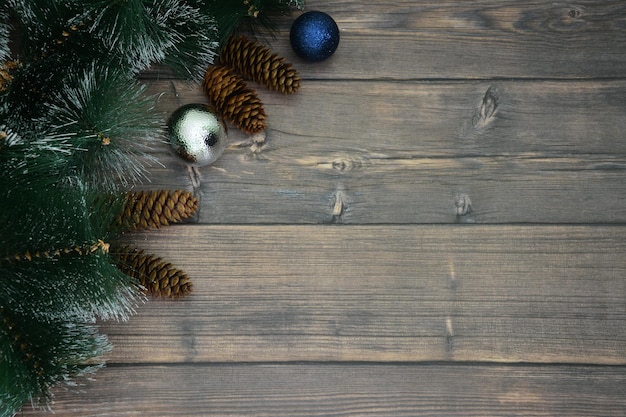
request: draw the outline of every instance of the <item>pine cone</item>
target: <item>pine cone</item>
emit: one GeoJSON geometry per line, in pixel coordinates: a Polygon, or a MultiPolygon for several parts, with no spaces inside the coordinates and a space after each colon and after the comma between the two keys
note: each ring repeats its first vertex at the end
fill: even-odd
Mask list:
{"type": "Polygon", "coordinates": [[[124,230],[128,231],[151,228],[157,228],[175,223],[181,222],[192,217],[196,212],[198,208],[198,199],[189,192],[181,190],[167,191],[169,190],[159,190],[157,191],[139,191],[127,193],[123,207],[116,219],[116,224],[121,226],[124,230]]]}
{"type": "Polygon", "coordinates": [[[230,68],[222,65],[214,65],[209,67],[205,73],[203,87],[205,92],[212,103],[225,119],[230,121],[241,130],[248,134],[259,133],[265,130],[265,122],[266,114],[262,103],[255,91],[247,87],[246,82],[230,68]]]}
{"type": "Polygon", "coordinates": [[[262,84],[271,90],[287,94],[295,93],[299,88],[301,83],[301,79],[292,64],[287,62],[285,58],[271,52],[269,48],[259,44],[255,41],[242,35],[237,36],[232,36],[223,47],[220,56],[221,63],[230,67],[242,74],[244,78],[250,79],[262,84]]]}
{"type": "MultiPolygon", "coordinates": [[[[8,133],[5,131],[0,130],[0,152],[3,148],[5,143],[5,141],[8,137],[8,133]]],[[[2,90],[0,87],[0,92],[2,92],[2,90]]],[[[1,75],[0,73],[0,77],[1,79],[1,75]]],[[[1,85],[1,81],[0,79],[0,83],[1,85]]]]}
{"type": "Polygon", "coordinates": [[[119,270],[127,275],[136,279],[146,290],[146,292],[155,297],[168,297],[174,299],[188,295],[192,290],[192,284],[188,276],[181,270],[174,268],[171,263],[164,262],[162,258],[157,257],[153,255],[145,254],[143,250],[133,249],[126,247],[114,250],[113,257],[119,270]]]}
{"type": "Polygon", "coordinates": [[[8,61],[1,65],[0,66],[0,93],[6,91],[13,78],[12,73],[20,64],[16,61],[8,61]]]}

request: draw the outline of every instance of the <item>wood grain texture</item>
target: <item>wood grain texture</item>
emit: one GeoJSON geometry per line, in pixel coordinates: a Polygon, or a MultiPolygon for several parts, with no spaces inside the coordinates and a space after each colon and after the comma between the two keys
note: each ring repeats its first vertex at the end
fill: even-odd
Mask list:
{"type": "MultiPolygon", "coordinates": [[[[357,223],[626,223],[626,184],[623,180],[626,167],[626,142],[622,138],[626,125],[626,84],[622,81],[574,82],[501,82],[490,83],[306,82],[301,92],[292,98],[270,93],[263,94],[270,122],[266,142],[258,144],[231,127],[230,148],[214,165],[201,169],[201,185],[196,191],[202,202],[198,221],[205,223],[357,223]]],[[[189,173],[168,151],[166,143],[153,153],[165,166],[153,168],[149,188],[192,188],[189,173]]],[[[207,101],[198,86],[166,81],[151,83],[150,92],[161,95],[160,108],[171,109],[182,103],[207,101]]]]}
{"type": "MultiPolygon", "coordinates": [[[[267,138],[258,141],[230,127],[230,147],[215,164],[199,170],[199,186],[192,187],[190,172],[171,155],[165,141],[151,152],[159,162],[142,188],[181,188],[194,191],[202,203],[195,223],[129,236],[128,240],[184,269],[194,279],[194,295],[181,301],[149,300],[129,322],[101,324],[115,348],[106,358],[110,365],[79,390],[55,390],[57,416],[624,416],[626,383],[626,77],[626,3],[621,0],[560,2],[541,0],[309,1],[306,10],[326,10],[341,27],[341,44],[334,57],[315,65],[296,58],[288,43],[288,30],[295,16],[279,20],[277,38],[264,40],[297,67],[304,81],[299,93],[287,97],[256,87],[268,113],[267,138]]],[[[181,104],[207,101],[198,85],[181,82],[159,68],[141,75],[165,120],[181,104]]],[[[21,416],[48,415],[27,410],[21,416]]]]}
{"type": "MultiPolygon", "coordinates": [[[[342,31],[341,57],[352,64],[352,77],[371,77],[373,72],[380,78],[431,78],[477,78],[510,77],[514,78],[593,77],[621,77],[625,48],[623,41],[625,35],[626,5],[620,1],[582,1],[571,3],[540,1],[419,1],[398,1],[353,2],[349,1],[334,3],[332,11],[342,31]]],[[[331,62],[328,68],[319,68],[319,77],[343,78],[345,67],[331,62]]]]}
{"type": "MultiPolygon", "coordinates": [[[[291,417],[310,416],[337,417],[374,416],[378,417],[425,416],[512,416],[594,416],[622,416],[626,403],[623,393],[626,388],[624,368],[561,366],[540,367],[524,366],[441,365],[437,364],[411,365],[373,365],[361,364],[339,365],[213,365],[195,364],[176,367],[161,366],[115,367],[105,369],[98,373],[96,381],[88,381],[82,392],[57,390],[55,411],[65,417],[119,417],[145,415],[164,417],[174,416],[291,417]]],[[[43,415],[26,409],[19,417],[43,415]]]]}
{"type": "MultiPolygon", "coordinates": [[[[321,10],[331,14],[340,28],[341,40],[337,53],[329,60],[311,65],[299,59],[291,50],[287,35],[273,39],[267,35],[264,39],[274,50],[298,65],[305,79],[432,79],[559,78],[604,78],[623,77],[622,69],[626,64],[626,6],[621,0],[558,2],[543,0],[466,1],[452,0],[434,1],[396,0],[392,1],[354,0],[335,1],[331,4],[321,0],[307,1],[306,10],[321,10]]],[[[283,33],[288,32],[294,17],[281,20],[277,28],[283,33]]],[[[167,77],[167,73],[155,72],[152,77],[167,77]]]]}
{"type": "Polygon", "coordinates": [[[118,363],[337,361],[452,361],[626,364],[626,282],[623,278],[626,271],[626,231],[625,227],[523,226],[368,226],[340,227],[314,226],[193,226],[175,227],[134,237],[137,245],[183,267],[194,281],[194,294],[181,302],[149,301],[129,323],[109,324],[103,327],[116,347],[109,361],[118,363]]]}

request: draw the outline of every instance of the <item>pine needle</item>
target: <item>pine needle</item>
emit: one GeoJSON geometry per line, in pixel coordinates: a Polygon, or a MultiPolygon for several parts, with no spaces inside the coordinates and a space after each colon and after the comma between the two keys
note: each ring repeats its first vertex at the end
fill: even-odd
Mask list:
{"type": "Polygon", "coordinates": [[[145,179],[146,170],[143,164],[153,161],[147,152],[160,134],[160,121],[153,109],[154,100],[144,94],[145,88],[120,71],[105,68],[99,69],[94,66],[80,75],[70,76],[59,91],[52,96],[45,119],[52,133],[65,134],[73,152],[69,168],[75,167],[79,174],[90,184],[99,184],[108,189],[114,189],[116,184],[129,185],[145,179]]]}

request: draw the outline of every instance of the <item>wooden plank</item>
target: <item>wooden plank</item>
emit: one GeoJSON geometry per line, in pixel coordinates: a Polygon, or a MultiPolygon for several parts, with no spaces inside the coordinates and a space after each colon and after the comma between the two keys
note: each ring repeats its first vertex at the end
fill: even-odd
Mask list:
{"type": "MultiPolygon", "coordinates": [[[[369,365],[272,365],[268,366],[195,364],[182,366],[110,367],[99,372],[95,381],[88,381],[82,389],[58,390],[53,410],[59,415],[87,417],[91,416],[110,417],[146,415],[157,416],[260,416],[378,416],[535,416],[623,416],[626,400],[623,394],[626,389],[626,375],[623,367],[520,366],[412,365],[373,366],[369,365]]],[[[28,407],[19,416],[23,417],[49,414],[34,412],[28,407]]]]}
{"type": "MultiPolygon", "coordinates": [[[[334,223],[354,224],[499,223],[624,223],[626,219],[626,183],[624,179],[625,158],[608,156],[579,158],[411,158],[404,159],[368,157],[360,160],[346,155],[339,157],[303,159],[264,164],[225,160],[215,167],[205,170],[201,187],[196,193],[201,199],[198,221],[205,224],[334,223]]],[[[163,184],[157,179],[147,187],[189,188],[185,183],[163,184]]]]}
{"type": "MultiPolygon", "coordinates": [[[[622,223],[626,221],[625,191],[626,142],[621,139],[626,126],[626,83],[622,81],[583,82],[409,83],[368,82],[316,82],[306,86],[292,98],[265,92],[263,97],[271,120],[266,143],[258,144],[231,127],[230,148],[214,165],[200,169],[201,185],[197,192],[203,201],[199,219],[201,223],[377,223],[515,223],[622,223]]],[[[165,143],[153,153],[165,166],[152,168],[151,183],[144,188],[192,188],[188,171],[169,154],[165,143]]],[[[161,95],[160,108],[165,113],[183,103],[206,100],[198,87],[178,82],[153,82],[149,91],[161,95]]]]}
{"type": "MultiPolygon", "coordinates": [[[[555,82],[519,82],[513,81],[459,82],[314,81],[305,83],[298,93],[287,96],[259,89],[258,93],[265,104],[269,125],[267,149],[256,150],[266,156],[277,148],[293,157],[358,151],[395,157],[422,157],[472,155],[581,155],[626,152],[626,144],[621,139],[626,126],[624,104],[626,100],[626,80],[609,81],[555,82]]],[[[155,81],[150,84],[148,92],[160,96],[158,109],[167,113],[188,102],[207,102],[206,97],[199,86],[179,81],[155,81]]],[[[246,137],[233,128],[229,131],[233,148],[241,148],[246,137]]]]}
{"type": "Polygon", "coordinates": [[[108,323],[102,328],[116,346],[109,360],[116,363],[339,361],[472,361],[566,363],[626,364],[626,256],[626,228],[594,226],[460,226],[182,226],[134,236],[136,244],[187,271],[194,280],[194,294],[183,301],[149,301],[129,323],[108,323]]]}
{"type": "Polygon", "coordinates": [[[626,5],[621,0],[571,3],[541,0],[469,1],[448,0],[440,1],[419,1],[409,0],[356,2],[311,0],[307,2],[307,10],[321,10],[330,14],[337,22],[341,32],[340,46],[334,56],[321,63],[306,63],[295,56],[289,44],[288,30],[298,13],[280,20],[276,39],[267,36],[263,41],[296,65],[305,79],[446,79],[537,78],[591,78],[622,77],[626,59],[626,45],[624,41],[626,18],[626,5]]]}

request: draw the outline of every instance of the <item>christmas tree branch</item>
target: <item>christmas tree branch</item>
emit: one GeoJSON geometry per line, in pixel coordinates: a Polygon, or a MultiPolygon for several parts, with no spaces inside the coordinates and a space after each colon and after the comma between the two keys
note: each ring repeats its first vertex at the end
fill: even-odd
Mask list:
{"type": "Polygon", "coordinates": [[[42,251],[33,251],[32,253],[28,250],[23,253],[17,253],[11,256],[5,257],[2,261],[9,264],[18,262],[58,258],[62,256],[74,255],[83,256],[99,253],[105,254],[109,253],[110,244],[98,239],[96,243],[88,245],[67,247],[66,248],[42,251]]]}
{"type": "Polygon", "coordinates": [[[51,397],[48,387],[57,382],[68,382],[72,378],[93,372],[103,365],[93,360],[109,351],[111,347],[105,336],[98,334],[97,329],[93,324],[86,324],[80,319],[65,320],[53,319],[42,321],[27,314],[14,314],[9,307],[0,306],[0,351],[2,355],[0,362],[0,416],[12,416],[25,402],[46,405],[51,397]],[[84,364],[91,361],[91,365],[84,364]]]}

